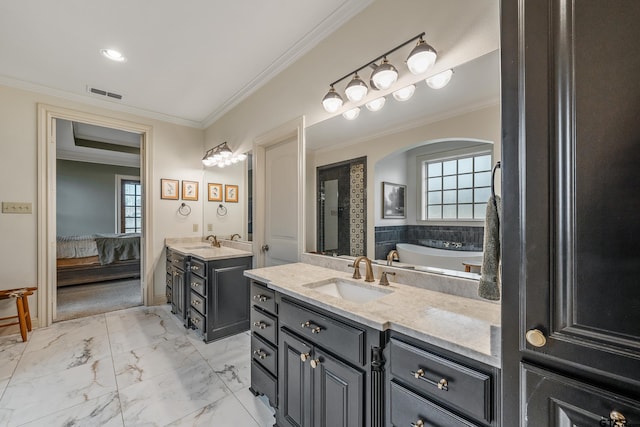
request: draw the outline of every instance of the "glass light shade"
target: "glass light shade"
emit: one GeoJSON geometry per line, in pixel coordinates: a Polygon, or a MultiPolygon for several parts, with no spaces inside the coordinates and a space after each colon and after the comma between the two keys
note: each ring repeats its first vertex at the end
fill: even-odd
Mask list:
{"type": "Polygon", "coordinates": [[[230,158],[228,158],[224,160],[225,167],[226,166],[228,166],[232,164],[232,162],[230,158]]]}
{"type": "Polygon", "coordinates": [[[371,111],[378,111],[383,108],[384,104],[385,106],[386,98],[384,97],[379,97],[381,98],[377,98],[370,101],[365,104],[367,109],[371,111]]]}
{"type": "Polygon", "coordinates": [[[391,87],[397,80],[398,76],[398,72],[396,68],[385,58],[382,64],[375,69],[371,75],[371,79],[377,88],[381,90],[385,90],[391,87]]]}
{"type": "Polygon", "coordinates": [[[398,101],[404,101],[409,100],[414,94],[416,88],[413,84],[400,89],[393,92],[393,97],[398,101]]]}
{"type": "Polygon", "coordinates": [[[226,141],[223,146],[220,149],[220,153],[222,157],[226,159],[232,156],[232,152],[227,145],[226,141]]]}
{"type": "Polygon", "coordinates": [[[225,163],[223,162],[221,162],[216,165],[220,168],[224,168],[225,167],[225,163]]]}
{"type": "Polygon", "coordinates": [[[343,113],[343,117],[347,119],[348,120],[352,120],[356,119],[359,115],[360,111],[360,108],[358,107],[351,109],[343,113]]]}
{"type": "Polygon", "coordinates": [[[425,81],[430,88],[435,89],[440,89],[446,86],[450,81],[452,77],[453,71],[449,69],[426,79],[425,81]]]}
{"type": "Polygon", "coordinates": [[[212,156],[213,160],[217,162],[221,160],[222,159],[222,155],[218,152],[217,152],[212,156]]]}
{"type": "Polygon", "coordinates": [[[341,96],[337,93],[332,86],[329,91],[323,99],[322,103],[324,108],[327,112],[332,113],[336,112],[343,104],[343,100],[341,96]]]}
{"type": "Polygon", "coordinates": [[[424,73],[428,69],[435,64],[437,56],[436,50],[424,41],[421,38],[418,43],[411,52],[407,60],[407,65],[412,74],[417,75],[424,73]]]}
{"type": "Polygon", "coordinates": [[[212,160],[214,159],[208,158],[203,158],[202,161],[203,165],[207,167],[213,166],[215,163],[216,162],[212,160]]]}
{"type": "Polygon", "coordinates": [[[356,73],[345,89],[345,93],[348,99],[353,102],[358,102],[364,98],[368,92],[368,88],[366,84],[356,73]]]}
{"type": "Polygon", "coordinates": [[[247,158],[247,155],[243,153],[237,155],[238,160],[243,161],[247,158]]]}
{"type": "Polygon", "coordinates": [[[239,160],[237,156],[235,156],[230,159],[233,164],[237,163],[239,160]]]}

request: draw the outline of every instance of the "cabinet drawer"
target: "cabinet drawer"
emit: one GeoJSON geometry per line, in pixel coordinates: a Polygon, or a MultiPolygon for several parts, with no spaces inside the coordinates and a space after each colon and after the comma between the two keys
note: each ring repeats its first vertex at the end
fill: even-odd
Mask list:
{"type": "Polygon", "coordinates": [[[491,421],[491,395],[492,380],[490,375],[474,370],[398,340],[391,338],[390,347],[390,357],[391,373],[393,377],[422,392],[426,395],[455,408],[477,419],[489,422],[491,421]]]}
{"type": "Polygon", "coordinates": [[[400,427],[422,425],[426,427],[436,426],[441,427],[471,427],[476,425],[451,413],[432,402],[418,395],[394,382],[391,382],[390,389],[390,421],[392,426],[400,427]]]}
{"type": "Polygon", "coordinates": [[[204,334],[206,331],[206,322],[204,316],[203,316],[195,310],[191,309],[193,310],[190,310],[190,319],[191,323],[195,328],[199,330],[204,334]]]}
{"type": "Polygon", "coordinates": [[[206,315],[206,300],[196,292],[191,291],[193,292],[190,292],[190,304],[192,308],[197,310],[200,314],[206,315]]]}
{"type": "Polygon", "coordinates": [[[277,314],[276,308],[275,297],[275,292],[255,282],[251,282],[251,302],[255,305],[270,313],[277,314]]]}
{"type": "Polygon", "coordinates": [[[277,376],[277,349],[273,346],[260,338],[256,335],[252,333],[251,342],[251,353],[254,360],[258,362],[269,371],[272,375],[277,376]]]}
{"type": "Polygon", "coordinates": [[[185,267],[185,262],[186,256],[178,253],[174,251],[168,250],[167,253],[167,262],[168,266],[170,264],[176,266],[177,268],[184,269],[185,267]]]}
{"type": "Polygon", "coordinates": [[[282,325],[287,325],[290,329],[329,350],[361,365],[365,362],[364,348],[365,340],[365,331],[346,324],[340,321],[320,314],[310,309],[298,305],[290,301],[283,299],[280,308],[279,320],[282,325]]]}
{"type": "Polygon", "coordinates": [[[193,273],[198,275],[202,277],[206,277],[206,264],[205,262],[195,258],[191,258],[190,267],[190,271],[193,273]]]}
{"type": "Polygon", "coordinates": [[[251,316],[251,331],[254,333],[259,335],[274,345],[277,343],[278,318],[271,315],[255,307],[252,307],[251,316]]]}
{"type": "Polygon", "coordinates": [[[268,398],[270,403],[273,407],[277,407],[277,379],[270,374],[254,360],[252,360],[251,367],[251,387],[255,393],[263,394],[268,398]]]}
{"type": "Polygon", "coordinates": [[[191,274],[190,277],[190,288],[198,293],[203,296],[206,296],[206,282],[203,278],[193,274],[191,274]]]}

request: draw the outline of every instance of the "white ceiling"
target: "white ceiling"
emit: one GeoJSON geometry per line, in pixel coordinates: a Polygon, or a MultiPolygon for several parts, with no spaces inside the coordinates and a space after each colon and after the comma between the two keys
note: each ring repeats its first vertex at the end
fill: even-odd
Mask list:
{"type": "Polygon", "coordinates": [[[176,123],[199,127],[207,126],[290,64],[345,22],[369,5],[374,0],[329,0],[313,1],[291,0],[121,0],[99,1],[73,0],[0,1],[0,83],[75,99],[93,98],[93,103],[108,103],[108,107],[176,123]],[[128,59],[125,63],[112,62],[99,54],[101,48],[119,49],[128,59]],[[120,102],[86,92],[88,86],[124,95],[120,102]]]}

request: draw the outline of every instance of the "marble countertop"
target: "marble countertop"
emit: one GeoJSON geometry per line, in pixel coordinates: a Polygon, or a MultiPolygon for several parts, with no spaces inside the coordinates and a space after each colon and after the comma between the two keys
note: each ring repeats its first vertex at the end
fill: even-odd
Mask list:
{"type": "MultiPolygon", "coordinates": [[[[382,288],[393,292],[378,299],[364,303],[356,303],[337,297],[330,296],[313,289],[310,284],[333,278],[351,279],[352,274],[304,263],[296,263],[244,271],[246,276],[266,284],[270,288],[308,303],[379,330],[393,330],[495,367],[501,368],[500,352],[501,320],[501,305],[396,283],[390,278],[390,286],[382,288]]],[[[372,287],[379,287],[376,280],[372,287]]],[[[365,285],[364,279],[359,280],[365,285]]]]}
{"type": "Polygon", "coordinates": [[[252,252],[247,251],[223,246],[219,247],[212,247],[208,242],[198,241],[178,241],[176,242],[167,242],[166,245],[171,249],[184,255],[191,256],[207,261],[253,256],[252,252]]]}

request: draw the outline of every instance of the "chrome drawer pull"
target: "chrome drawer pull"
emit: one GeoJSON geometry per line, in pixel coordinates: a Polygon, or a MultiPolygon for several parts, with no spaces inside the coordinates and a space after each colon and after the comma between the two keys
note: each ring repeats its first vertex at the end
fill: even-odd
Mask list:
{"type": "Polygon", "coordinates": [[[423,369],[419,369],[415,372],[411,372],[412,375],[417,379],[419,379],[428,383],[436,387],[441,390],[446,391],[448,391],[448,381],[444,378],[437,382],[429,379],[424,376],[425,375],[425,371],[423,369]]]}
{"type": "Polygon", "coordinates": [[[200,319],[199,318],[196,318],[192,319],[192,322],[196,324],[199,324],[200,323],[200,319]]]}
{"type": "Polygon", "coordinates": [[[193,282],[192,281],[191,286],[196,287],[200,286],[200,283],[196,282],[193,282]]]}
{"type": "Polygon", "coordinates": [[[194,266],[196,265],[190,267],[191,271],[197,271],[201,268],[198,266],[194,266]]]}
{"type": "Polygon", "coordinates": [[[310,322],[312,321],[308,321],[301,324],[302,329],[303,328],[310,328],[311,332],[315,334],[319,334],[321,332],[322,328],[319,326],[313,323],[310,322]]]}
{"type": "Polygon", "coordinates": [[[174,259],[173,258],[172,263],[181,263],[181,261],[179,260],[174,259]]]}
{"type": "Polygon", "coordinates": [[[415,422],[416,423],[411,423],[411,426],[414,427],[423,427],[425,422],[420,419],[415,422]]]}
{"type": "Polygon", "coordinates": [[[199,305],[200,303],[200,301],[198,300],[192,300],[191,303],[193,305],[199,305]]]}
{"type": "Polygon", "coordinates": [[[261,359],[266,359],[264,358],[268,357],[268,354],[262,351],[262,349],[258,350],[256,350],[252,353],[257,356],[261,359]]]}
{"type": "Polygon", "coordinates": [[[256,322],[254,322],[253,325],[260,329],[264,329],[270,326],[265,323],[258,321],[256,322]]]}
{"type": "Polygon", "coordinates": [[[258,300],[260,302],[266,302],[269,298],[266,296],[259,294],[255,295],[253,297],[254,300],[258,300]]]}

